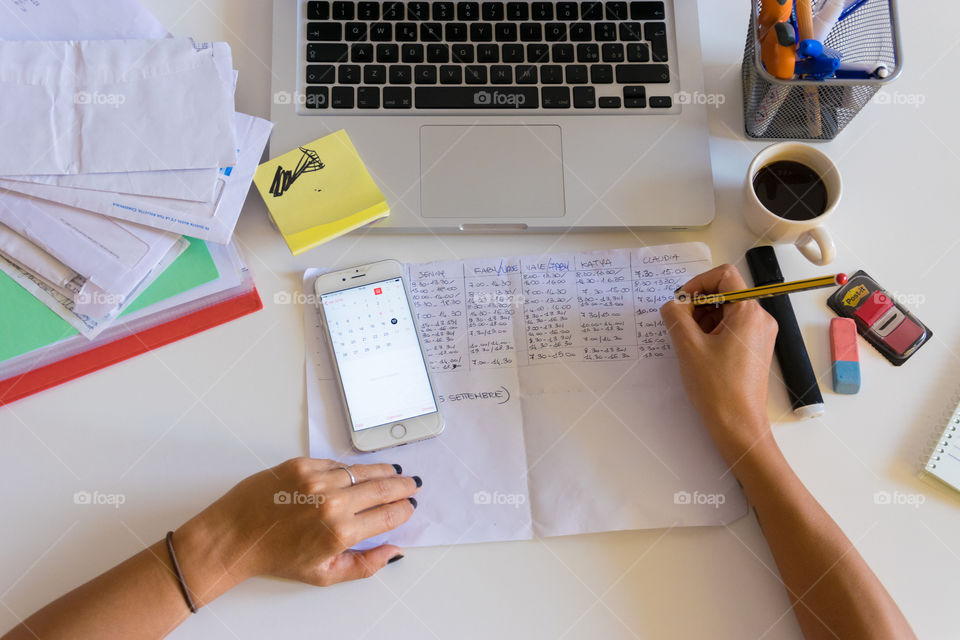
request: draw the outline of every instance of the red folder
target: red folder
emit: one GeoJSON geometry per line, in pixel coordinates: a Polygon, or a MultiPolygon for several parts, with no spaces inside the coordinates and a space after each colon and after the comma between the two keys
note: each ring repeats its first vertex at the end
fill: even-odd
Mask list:
{"type": "Polygon", "coordinates": [[[168,344],[185,338],[262,309],[263,305],[256,288],[252,288],[242,294],[199,309],[163,323],[134,332],[96,346],[86,351],[66,357],[0,381],[0,406],[7,404],[168,344]]]}

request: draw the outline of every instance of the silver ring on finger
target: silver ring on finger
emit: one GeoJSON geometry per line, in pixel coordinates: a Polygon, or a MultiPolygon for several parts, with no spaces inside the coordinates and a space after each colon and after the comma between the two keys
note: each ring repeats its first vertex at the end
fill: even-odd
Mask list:
{"type": "Polygon", "coordinates": [[[354,486],[357,484],[357,480],[355,476],[350,469],[349,466],[343,466],[339,468],[343,470],[349,475],[350,481],[350,486],[354,486]]]}

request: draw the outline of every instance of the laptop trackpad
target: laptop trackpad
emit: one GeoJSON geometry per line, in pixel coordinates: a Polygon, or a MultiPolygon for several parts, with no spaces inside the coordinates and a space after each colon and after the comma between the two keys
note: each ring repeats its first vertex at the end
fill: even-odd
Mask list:
{"type": "Polygon", "coordinates": [[[430,125],[421,127],[421,213],[424,218],[538,218],[561,217],[565,214],[561,130],[559,125],[480,125],[474,126],[430,125]]]}

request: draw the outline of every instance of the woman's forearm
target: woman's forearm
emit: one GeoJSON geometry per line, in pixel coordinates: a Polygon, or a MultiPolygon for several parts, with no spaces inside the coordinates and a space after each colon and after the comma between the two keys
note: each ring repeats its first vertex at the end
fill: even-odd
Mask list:
{"type": "Polygon", "coordinates": [[[807,638],[913,638],[914,634],[896,604],[844,533],[807,490],[792,470],[769,433],[737,460],[731,460],[731,468],[743,486],[745,494],[754,508],[787,590],[802,630],[807,638]]]}

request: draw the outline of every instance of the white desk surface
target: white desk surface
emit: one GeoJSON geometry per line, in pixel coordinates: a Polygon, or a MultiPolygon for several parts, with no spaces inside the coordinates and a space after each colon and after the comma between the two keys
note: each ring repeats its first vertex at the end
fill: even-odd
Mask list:
{"type": "MultiPolygon", "coordinates": [[[[267,220],[261,198],[251,192],[237,235],[253,269],[266,308],[256,314],[0,409],[0,494],[4,511],[0,531],[0,629],[153,542],[252,472],[307,451],[301,310],[273,303],[276,293],[297,291],[303,268],[342,266],[390,257],[404,261],[612,248],[700,239],[711,246],[716,263],[741,260],[753,242],[738,214],[746,164],[764,144],[744,141],[739,68],[746,31],[747,2],[700,0],[707,91],[725,95],[726,103],[711,113],[712,153],[718,217],[706,232],[437,237],[348,236],[293,259],[267,220]],[[119,509],[74,505],[72,495],[79,490],[124,493],[127,502],[119,509]]],[[[954,604],[960,600],[960,495],[917,480],[921,453],[960,386],[960,299],[956,291],[960,227],[955,195],[960,166],[960,129],[956,126],[959,6],[926,2],[901,5],[906,72],[885,92],[890,100],[871,103],[835,141],[822,147],[839,165],[845,184],[844,202],[831,224],[838,245],[837,272],[864,268],[890,290],[913,297],[912,307],[936,335],[904,368],[894,368],[861,341],[863,389],[858,396],[838,396],[829,391],[826,294],[795,295],[794,305],[815,367],[825,377],[826,416],[814,421],[775,420],[775,435],[797,473],[856,545],[923,638],[957,637],[954,604]],[[922,495],[923,505],[875,504],[877,490],[922,495]]],[[[416,549],[369,581],[321,589],[265,578],[247,582],[186,622],[174,638],[316,637],[331,638],[797,638],[800,634],[770,553],[753,516],[726,527],[625,532],[510,543],[416,549]]],[[[240,74],[237,109],[265,117],[269,115],[271,4],[268,0],[150,0],[146,3],[175,35],[230,42],[240,74]]],[[[818,273],[790,247],[779,250],[784,273],[791,279],[818,273]]],[[[783,416],[789,408],[784,388],[774,377],[771,381],[770,415],[783,416]]]]}

